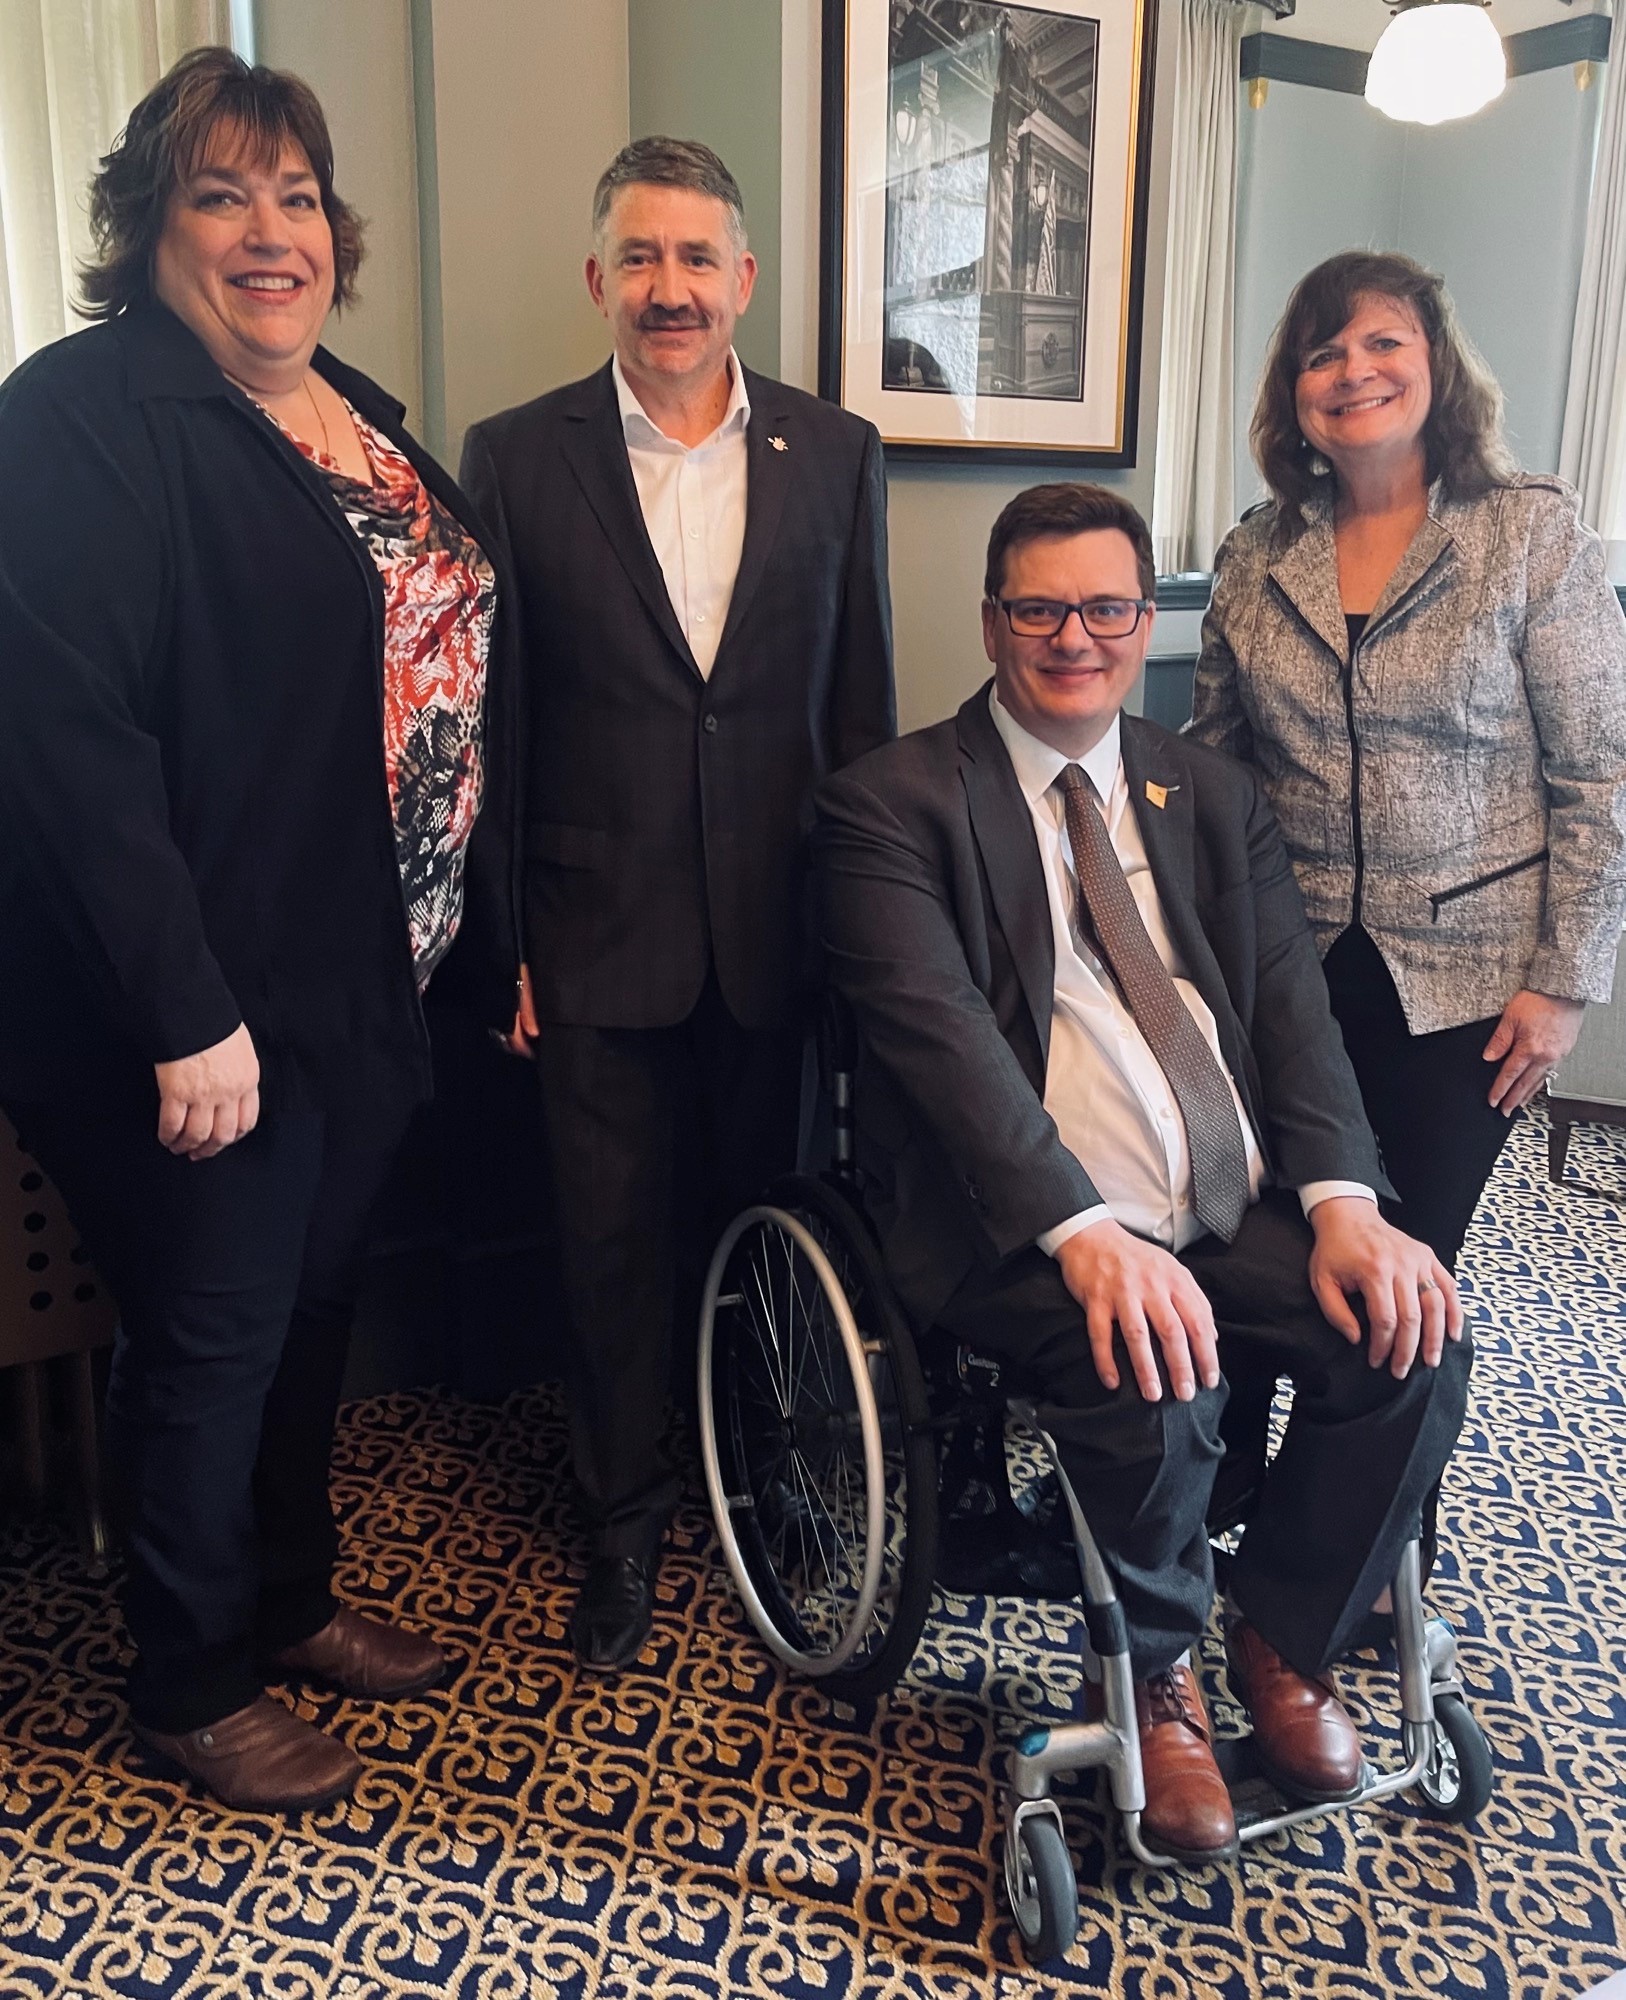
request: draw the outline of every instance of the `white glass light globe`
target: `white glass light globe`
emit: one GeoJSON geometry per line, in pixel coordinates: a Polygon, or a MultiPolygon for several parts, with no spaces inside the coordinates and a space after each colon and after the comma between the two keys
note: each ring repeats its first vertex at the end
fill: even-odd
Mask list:
{"type": "Polygon", "coordinates": [[[1370,60],[1365,91],[1366,101],[1393,119],[1431,125],[1472,115],[1501,94],[1508,78],[1503,44],[1484,7],[1464,0],[1436,0],[1399,13],[1382,34],[1370,60]]]}

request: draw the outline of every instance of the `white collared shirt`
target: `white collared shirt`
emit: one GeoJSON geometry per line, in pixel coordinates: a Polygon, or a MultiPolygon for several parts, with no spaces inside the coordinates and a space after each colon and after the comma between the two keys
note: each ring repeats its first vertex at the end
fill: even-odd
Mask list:
{"type": "Polygon", "coordinates": [[[747,507],[747,429],[750,405],[738,356],[730,349],[731,391],[721,424],[705,439],[691,448],[667,436],[648,416],[614,357],[612,371],[629,459],[643,517],[675,612],[701,674],[709,678],[725,624],[743,549],[747,507]]]}
{"type": "MultiPolygon", "coordinates": [[[[1078,891],[1058,777],[1069,762],[1078,762],[1096,788],[1108,834],[1154,948],[1223,1070],[1216,1019],[1193,983],[1166,925],[1123,770],[1118,717],[1088,755],[1072,760],[1022,729],[990,691],[990,710],[1032,817],[1050,902],[1056,974],[1044,1103],[1064,1143],[1087,1171],[1103,1201],[1042,1233],[1036,1241],[1049,1254],[1082,1228],[1110,1217],[1132,1232],[1178,1252],[1204,1232],[1192,1206],[1191,1165],[1185,1126],[1172,1090],[1115,982],[1077,928],[1078,891]]],[[[1234,1081],[1226,1071],[1245,1145],[1252,1198],[1256,1199],[1264,1179],[1263,1155],[1234,1081]]],[[[1352,1182],[1323,1181],[1299,1190],[1305,1212],[1329,1196],[1352,1193],[1376,1200],[1371,1189],[1352,1182]]]]}

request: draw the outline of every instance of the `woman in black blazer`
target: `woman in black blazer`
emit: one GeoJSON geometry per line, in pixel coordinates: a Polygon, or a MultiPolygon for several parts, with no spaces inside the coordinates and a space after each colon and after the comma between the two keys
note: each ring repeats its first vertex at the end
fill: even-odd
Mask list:
{"type": "Polygon", "coordinates": [[[411,1112],[431,1086],[421,995],[477,902],[490,962],[446,967],[495,1026],[512,1019],[516,964],[504,748],[506,698],[490,643],[497,583],[486,538],[457,488],[402,430],[400,405],[316,345],[330,309],[350,297],[362,248],[356,219],[334,192],[330,141],[319,105],[304,84],[211,48],[183,58],[138,106],[91,189],[98,255],[83,276],[88,315],[102,322],[32,358],[0,391],[0,1099],[64,1196],[122,1308],[108,1397],[108,1441],[126,1520],[131,1719],[144,1743],[230,1804],[299,1807],[347,1792],[360,1772],[355,1755],[265,1695],[265,1678],[315,1678],[357,1695],[388,1696],[428,1685],[445,1665],[432,1641],[336,1603],[327,1464],[366,1220],[411,1112]]]}

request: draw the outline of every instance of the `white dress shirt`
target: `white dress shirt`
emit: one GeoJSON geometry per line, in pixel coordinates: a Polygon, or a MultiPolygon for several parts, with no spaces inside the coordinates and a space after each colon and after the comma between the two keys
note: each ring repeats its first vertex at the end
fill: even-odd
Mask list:
{"type": "MultiPolygon", "coordinates": [[[[1205,1231],[1193,1210],[1189,1144],[1174,1093],[1112,977],[1078,931],[1075,870],[1057,778],[1070,761],[1079,763],[1097,789],[1108,834],[1152,943],[1223,1070],[1216,1020],[1194,984],[1168,930],[1128,790],[1121,755],[1118,717],[1092,751],[1075,761],[1044,743],[1017,724],[990,690],[990,708],[1033,820],[1049,898],[1056,972],[1044,1103],[1067,1147],[1082,1164],[1103,1200],[1038,1236],[1038,1246],[1050,1254],[1077,1231],[1110,1217],[1132,1232],[1178,1252],[1205,1231]]],[[[1226,1071],[1245,1145],[1252,1198],[1257,1198],[1265,1173],[1261,1150],[1235,1084],[1226,1071]]],[[[1353,1182],[1321,1181],[1299,1191],[1305,1213],[1331,1195],[1352,1194],[1376,1201],[1372,1189],[1353,1182]]]]}
{"type": "Polygon", "coordinates": [[[612,371],[629,459],[643,517],[675,612],[702,676],[709,677],[718,649],[740,563],[747,515],[747,428],[751,409],[740,362],[730,349],[731,392],[719,427],[697,445],[689,447],[663,433],[643,409],[615,357],[612,371]]]}

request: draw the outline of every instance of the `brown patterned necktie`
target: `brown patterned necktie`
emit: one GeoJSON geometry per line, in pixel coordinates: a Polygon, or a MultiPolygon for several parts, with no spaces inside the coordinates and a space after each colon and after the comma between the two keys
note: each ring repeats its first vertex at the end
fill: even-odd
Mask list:
{"type": "Polygon", "coordinates": [[[1193,1207],[1204,1226],[1227,1242],[1234,1240],[1251,1195],[1244,1138],[1227,1078],[1150,938],[1105,827],[1095,786],[1080,766],[1070,763],[1058,776],[1081,898],[1100,949],[1147,1044],[1168,1080],[1186,1128],[1191,1163],[1193,1207]]]}

